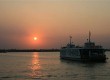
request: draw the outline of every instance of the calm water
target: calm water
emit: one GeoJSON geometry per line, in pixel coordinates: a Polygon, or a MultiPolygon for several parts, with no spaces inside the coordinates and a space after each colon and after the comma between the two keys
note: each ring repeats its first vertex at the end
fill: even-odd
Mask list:
{"type": "MultiPolygon", "coordinates": [[[[60,60],[59,55],[60,54],[55,52],[51,52],[39,53],[35,52],[33,53],[3,53],[5,54],[1,53],[0,56],[0,80],[110,80],[110,59],[108,59],[106,63],[83,63],[79,62],[71,61],[60,60]]],[[[110,53],[106,53],[109,58],[110,58],[110,53]]]]}

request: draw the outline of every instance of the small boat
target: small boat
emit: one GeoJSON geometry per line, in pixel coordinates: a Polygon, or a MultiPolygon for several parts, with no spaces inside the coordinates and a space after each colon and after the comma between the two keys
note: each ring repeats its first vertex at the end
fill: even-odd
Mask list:
{"type": "Polygon", "coordinates": [[[72,37],[70,35],[70,43],[67,44],[67,46],[61,48],[60,53],[60,58],[63,59],[73,60],[84,61],[91,61],[100,62],[98,61],[102,62],[106,61],[106,58],[107,60],[105,53],[105,49],[101,46],[97,45],[96,46],[94,42],[91,42],[91,34],[89,31],[89,39],[87,39],[87,41],[84,45],[83,47],[77,46],[71,42],[72,37]]]}

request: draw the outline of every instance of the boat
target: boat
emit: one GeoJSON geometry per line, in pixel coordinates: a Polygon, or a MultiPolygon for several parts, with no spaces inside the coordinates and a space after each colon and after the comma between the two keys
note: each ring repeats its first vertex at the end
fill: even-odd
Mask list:
{"type": "Polygon", "coordinates": [[[85,61],[91,61],[100,62],[98,61],[103,62],[105,62],[107,58],[106,59],[105,51],[103,47],[99,45],[97,45],[93,42],[91,40],[91,32],[89,32],[89,39],[88,37],[86,44],[85,42],[83,47],[77,46],[74,44],[72,43],[74,42],[71,42],[72,41],[72,37],[70,35],[70,44],[69,42],[65,47],[61,47],[60,52],[60,58],[63,59],[70,60],[85,61]]]}

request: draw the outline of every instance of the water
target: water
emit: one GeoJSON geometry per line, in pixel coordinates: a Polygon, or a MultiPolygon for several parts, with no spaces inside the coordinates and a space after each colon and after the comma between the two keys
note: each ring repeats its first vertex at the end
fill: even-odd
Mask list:
{"type": "MultiPolygon", "coordinates": [[[[49,52],[39,53],[36,52],[32,53],[1,53],[0,56],[0,80],[110,80],[110,59],[108,59],[106,63],[84,63],[73,61],[60,60],[58,52],[49,52]]],[[[109,58],[110,58],[110,53],[106,53],[109,58]]]]}

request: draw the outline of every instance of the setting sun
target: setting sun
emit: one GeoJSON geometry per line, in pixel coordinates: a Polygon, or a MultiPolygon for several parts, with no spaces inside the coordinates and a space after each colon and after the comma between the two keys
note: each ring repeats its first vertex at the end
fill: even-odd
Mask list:
{"type": "Polygon", "coordinates": [[[35,40],[37,40],[37,37],[32,38],[35,40]]]}

